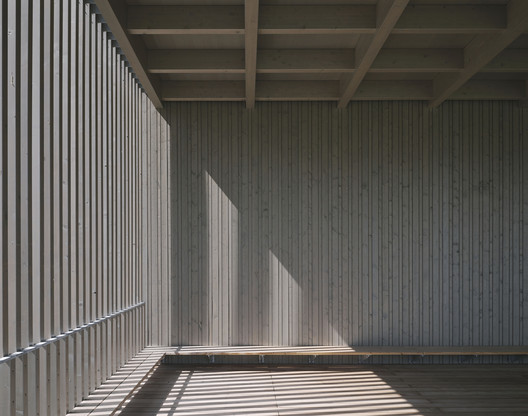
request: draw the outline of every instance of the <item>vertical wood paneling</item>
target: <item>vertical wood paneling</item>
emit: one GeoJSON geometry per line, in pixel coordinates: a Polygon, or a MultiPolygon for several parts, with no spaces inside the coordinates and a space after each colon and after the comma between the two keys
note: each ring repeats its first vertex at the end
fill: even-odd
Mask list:
{"type": "Polygon", "coordinates": [[[512,102],[480,102],[449,102],[433,112],[420,102],[378,102],[352,103],[347,110],[337,111],[331,103],[259,103],[250,114],[237,103],[174,103],[169,106],[172,140],[171,200],[172,228],[172,344],[236,345],[241,344],[317,345],[332,344],[371,345],[518,345],[526,342],[526,255],[526,158],[528,145],[527,110],[512,102]],[[204,296],[195,286],[207,289],[204,296]]]}
{"type": "Polygon", "coordinates": [[[20,51],[20,5],[14,1],[9,1],[7,11],[7,95],[7,137],[14,138],[6,143],[6,164],[5,162],[7,185],[6,206],[7,257],[4,261],[8,264],[3,274],[4,300],[4,352],[13,351],[21,347],[20,342],[20,328],[16,319],[17,301],[21,302],[17,292],[20,269],[20,236],[19,232],[20,222],[20,174],[19,170],[20,148],[20,125],[17,115],[20,105],[20,67],[18,63],[20,51]]]}
{"type": "Polygon", "coordinates": [[[0,256],[3,264],[0,291],[0,413],[11,416],[18,414],[63,415],[149,343],[167,345],[170,338],[169,318],[171,258],[170,253],[169,166],[170,130],[167,123],[150,102],[91,3],[83,0],[5,0],[0,8],[0,113],[2,144],[0,148],[0,256]],[[145,310],[148,304],[149,313],[145,322],[145,310]],[[144,289],[155,285],[154,291],[144,289]]]}
{"type": "MultiPolygon", "coordinates": [[[[30,50],[22,46],[20,53],[20,156],[20,169],[18,173],[20,180],[20,256],[21,260],[17,291],[20,297],[17,303],[17,313],[16,317],[20,330],[17,344],[21,346],[29,344],[29,323],[28,309],[23,299],[29,299],[30,267],[29,257],[30,241],[30,187],[29,153],[30,145],[30,101],[29,97],[30,89],[29,79],[30,63],[30,50]]],[[[27,4],[24,0],[21,4],[20,19],[20,45],[28,44],[31,36],[29,16],[27,4]]]]}
{"type": "MultiPolygon", "coordinates": [[[[4,98],[6,95],[6,72],[7,60],[5,59],[6,47],[6,6],[3,2],[0,8],[0,55],[1,59],[0,72],[0,93],[4,98]]],[[[5,158],[6,150],[6,144],[3,140],[0,147],[0,205],[3,214],[6,211],[6,172],[5,158]]],[[[5,320],[5,315],[4,311],[5,305],[5,283],[3,279],[0,285],[0,322],[2,326],[0,333],[2,340],[0,343],[0,355],[4,355],[8,349],[6,349],[5,320]]],[[[2,266],[2,274],[6,273],[7,244],[6,233],[6,218],[2,215],[0,218],[0,258],[2,266]]],[[[3,99],[0,103],[0,129],[2,137],[6,137],[7,133],[6,129],[7,125],[6,120],[6,104],[3,99]]],[[[5,394],[5,387],[2,383],[0,386],[0,402],[3,403],[7,400],[5,394]]],[[[1,366],[0,371],[3,379],[8,371],[5,366],[1,366]]]]}

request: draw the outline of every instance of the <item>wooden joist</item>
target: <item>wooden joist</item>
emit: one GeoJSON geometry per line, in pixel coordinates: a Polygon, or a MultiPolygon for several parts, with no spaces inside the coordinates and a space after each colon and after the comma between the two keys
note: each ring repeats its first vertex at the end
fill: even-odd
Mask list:
{"type": "Polygon", "coordinates": [[[167,81],[162,84],[162,99],[166,101],[241,101],[245,100],[245,83],[241,81],[167,81]]]}
{"type": "Polygon", "coordinates": [[[423,73],[454,72],[460,71],[463,67],[463,50],[459,49],[426,49],[422,48],[392,49],[381,49],[367,72],[372,73],[396,73],[400,72],[404,73],[415,72],[423,73]]]}
{"type": "Polygon", "coordinates": [[[439,105],[448,98],[471,78],[475,74],[489,63],[517,38],[523,33],[528,30],[528,2],[521,0],[511,0],[508,4],[507,28],[496,35],[477,35],[464,50],[464,68],[459,74],[453,75],[443,74],[436,78],[434,88],[435,98],[430,101],[430,106],[435,107],[439,105]]]}
{"type": "MultiPolygon", "coordinates": [[[[245,101],[244,81],[164,81],[162,90],[162,99],[166,101],[245,101]]],[[[277,81],[257,81],[255,101],[283,101],[300,100],[339,101],[339,81],[277,81]]],[[[356,101],[383,100],[430,100],[434,97],[432,81],[416,81],[364,80],[359,86],[353,98],[356,101]]],[[[464,100],[486,99],[507,100],[517,100],[526,98],[525,83],[521,80],[471,80],[452,96],[453,99],[464,100]]]]}
{"type": "MultiPolygon", "coordinates": [[[[265,49],[258,52],[258,66],[255,53],[251,56],[252,62],[251,69],[252,73],[333,73],[352,72],[354,68],[354,49],[285,49],[275,50],[265,49]]],[[[154,50],[149,53],[148,68],[151,73],[245,73],[243,50],[154,50]]]]}
{"type": "MultiPolygon", "coordinates": [[[[259,34],[275,35],[314,34],[348,34],[373,35],[376,31],[377,10],[375,5],[261,5],[259,9],[259,34]]],[[[182,5],[178,6],[156,5],[154,6],[130,6],[128,10],[127,29],[132,34],[166,35],[187,34],[219,34],[244,34],[245,20],[244,6],[228,5],[207,6],[203,5],[182,5]]],[[[400,20],[393,29],[393,33],[402,34],[457,34],[496,33],[506,28],[506,7],[502,5],[451,5],[414,5],[404,10],[400,20]]],[[[380,5],[387,2],[381,0],[380,5]]]]}
{"type": "Polygon", "coordinates": [[[248,108],[252,108],[256,100],[335,100],[335,80],[341,80],[337,95],[338,107],[345,107],[350,100],[391,99],[428,100],[433,107],[448,99],[517,99],[527,94],[514,91],[515,83],[504,83],[505,91],[497,91],[500,84],[490,80],[485,89],[491,95],[486,96],[475,89],[476,84],[456,93],[475,73],[520,73],[528,68],[525,49],[504,50],[527,27],[526,1],[515,0],[502,4],[441,4],[415,4],[405,0],[378,0],[369,4],[260,4],[258,0],[245,0],[243,4],[192,4],[166,5],[126,4],[125,0],[97,0],[98,5],[127,55],[145,89],[154,100],[245,100],[248,108]],[[341,40],[333,48],[329,42],[318,43],[310,48],[310,38],[316,37],[348,36],[349,42],[341,40]],[[371,82],[373,74],[384,74],[383,81],[393,80],[386,93],[371,82]],[[302,92],[299,87],[308,81],[315,90],[302,92]],[[244,81],[244,95],[240,98],[238,81],[244,81]],[[278,89],[281,84],[286,86],[283,95],[278,89]],[[437,35],[447,35],[442,42],[437,35]]]}
{"type": "Polygon", "coordinates": [[[528,96],[524,90],[525,81],[519,80],[483,80],[475,79],[467,82],[466,84],[453,94],[451,98],[457,100],[486,100],[492,97],[496,100],[522,100],[528,98],[528,96]]]}
{"type": "MultiPolygon", "coordinates": [[[[244,51],[240,49],[163,49],[148,51],[148,72],[160,74],[223,74],[232,73],[245,74],[244,51]]],[[[255,69],[257,74],[268,73],[296,73],[300,74],[341,73],[351,73],[355,71],[354,49],[264,49],[259,51],[257,65],[255,69]]],[[[440,73],[444,72],[457,73],[464,70],[464,49],[436,49],[414,48],[400,49],[388,48],[380,50],[368,71],[370,73],[440,73]]],[[[504,51],[480,71],[485,72],[517,72],[528,71],[528,49],[510,49],[504,51]]]]}
{"type": "Polygon", "coordinates": [[[412,4],[407,7],[396,24],[392,32],[395,34],[466,34],[489,33],[495,34],[506,28],[507,20],[507,9],[505,5],[490,5],[480,4],[476,5],[456,4],[446,4],[427,5],[416,5],[412,4]]]}
{"type": "Polygon", "coordinates": [[[481,71],[486,73],[493,72],[497,73],[506,72],[510,73],[523,72],[528,72],[528,49],[507,49],[498,54],[494,59],[481,69],[481,71]]]}
{"type": "Polygon", "coordinates": [[[206,34],[223,35],[244,34],[245,15],[243,6],[128,6],[127,29],[130,34],[136,35],[141,34],[157,35],[206,34]]]}
{"type": "Polygon", "coordinates": [[[124,53],[133,68],[145,91],[157,109],[163,108],[160,98],[158,83],[159,82],[156,78],[149,76],[146,70],[147,61],[147,52],[145,44],[141,38],[134,37],[130,37],[126,30],[125,20],[127,15],[127,3],[123,0],[94,0],[97,6],[124,53]]]}
{"type": "Polygon", "coordinates": [[[258,36],[257,32],[258,28],[259,12],[259,0],[245,0],[245,84],[246,106],[249,110],[254,107],[255,100],[256,78],[257,56],[257,42],[258,36]]]}
{"type": "Polygon", "coordinates": [[[377,6],[377,29],[375,34],[371,37],[361,37],[356,48],[356,57],[357,67],[354,73],[349,77],[343,79],[341,90],[342,90],[341,96],[337,106],[342,108],[346,106],[357,90],[393,28],[408,4],[408,0],[380,0],[377,6]]]}
{"type": "Polygon", "coordinates": [[[221,50],[191,50],[180,50],[153,50],[149,52],[148,61],[148,70],[152,73],[237,73],[245,74],[244,61],[244,50],[239,49],[221,50]]]}

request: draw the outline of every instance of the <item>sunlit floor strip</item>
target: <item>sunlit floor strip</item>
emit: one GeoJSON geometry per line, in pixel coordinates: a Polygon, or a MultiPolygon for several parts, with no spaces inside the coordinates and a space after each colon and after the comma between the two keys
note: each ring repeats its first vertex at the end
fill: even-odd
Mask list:
{"type": "Polygon", "coordinates": [[[74,415],[109,415],[123,401],[123,407],[115,414],[124,416],[187,415],[275,415],[421,415],[438,414],[491,415],[528,414],[528,366],[436,366],[318,367],[302,370],[292,367],[271,368],[254,366],[250,367],[199,367],[164,364],[157,366],[139,388],[126,400],[127,395],[159,358],[160,350],[146,350],[130,363],[126,372],[107,382],[74,411],[74,415]]]}
{"type": "Polygon", "coordinates": [[[68,415],[81,416],[109,416],[114,410],[138,384],[147,373],[165,353],[165,349],[159,348],[146,348],[122,367],[104,383],[71,411],[68,415]]]}

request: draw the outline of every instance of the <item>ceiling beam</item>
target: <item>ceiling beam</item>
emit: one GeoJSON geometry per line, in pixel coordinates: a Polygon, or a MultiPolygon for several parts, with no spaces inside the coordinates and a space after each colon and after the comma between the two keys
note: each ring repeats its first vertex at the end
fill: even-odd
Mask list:
{"type": "MultiPolygon", "coordinates": [[[[364,35],[375,34],[379,20],[376,6],[370,5],[259,5],[259,34],[307,35],[338,34],[355,34],[364,35]]],[[[127,30],[132,34],[161,35],[198,34],[244,34],[245,20],[244,6],[231,5],[217,6],[159,6],[128,6],[127,30]]],[[[507,8],[503,5],[447,5],[443,6],[431,5],[413,5],[404,10],[400,19],[392,30],[392,34],[459,34],[496,33],[505,29],[507,21],[507,8]]]]}
{"type": "Polygon", "coordinates": [[[390,49],[381,49],[369,69],[369,73],[414,72],[457,72],[463,69],[464,61],[463,49],[423,49],[419,48],[399,49],[390,49]]]}
{"type": "Polygon", "coordinates": [[[262,101],[334,101],[338,98],[339,86],[338,81],[328,81],[259,81],[257,85],[257,100],[262,101]]]}
{"type": "Polygon", "coordinates": [[[256,78],[257,56],[258,23],[259,11],[259,0],[245,0],[245,85],[246,107],[251,110],[254,106],[255,100],[256,78]]]}
{"type": "Polygon", "coordinates": [[[407,5],[409,0],[380,0],[377,6],[377,29],[375,35],[367,37],[362,36],[356,49],[356,57],[357,67],[352,76],[344,79],[341,97],[338,103],[339,108],[345,107],[353,96],[375,59],[399,18],[407,5]]]}
{"type": "MultiPolygon", "coordinates": [[[[244,81],[193,81],[189,82],[173,81],[165,81],[163,84],[163,99],[169,101],[245,101],[244,81]]],[[[258,81],[256,88],[256,96],[258,101],[323,100],[337,100],[338,96],[338,81],[258,81]]]]}
{"type": "Polygon", "coordinates": [[[130,34],[157,35],[204,34],[216,34],[220,35],[244,33],[244,8],[240,6],[129,6],[128,11],[127,28],[130,34]]]}
{"type": "Polygon", "coordinates": [[[525,81],[521,80],[469,80],[468,82],[451,96],[451,99],[458,100],[487,100],[491,99],[496,100],[520,100],[526,98],[526,95],[524,89],[525,85],[525,81]]]}
{"type": "Polygon", "coordinates": [[[123,20],[127,15],[127,3],[123,0],[95,0],[95,3],[114,36],[149,98],[157,109],[162,109],[163,107],[160,97],[159,90],[159,80],[148,75],[147,70],[147,50],[142,39],[129,36],[126,30],[126,26],[123,20]]]}
{"type": "Polygon", "coordinates": [[[352,72],[354,69],[354,49],[282,49],[278,50],[266,49],[259,50],[257,73],[335,73],[352,72]]]}
{"type": "Polygon", "coordinates": [[[528,49],[505,49],[487,65],[482,68],[480,72],[528,72],[528,49]]]}
{"type": "Polygon", "coordinates": [[[333,5],[262,5],[259,27],[259,34],[282,34],[286,35],[303,34],[351,34],[374,33],[376,25],[376,7],[369,5],[333,5]]]}
{"type": "MultiPolygon", "coordinates": [[[[245,55],[242,49],[169,49],[165,50],[149,50],[147,72],[161,74],[245,74],[245,55]]],[[[263,49],[258,52],[256,73],[295,74],[353,73],[355,69],[354,49],[263,49]]],[[[415,72],[420,73],[459,72],[464,69],[464,49],[428,49],[418,48],[396,49],[380,49],[368,73],[404,73],[415,72]]],[[[528,49],[506,49],[479,71],[489,73],[503,73],[528,72],[528,49]]]]}
{"type": "Polygon", "coordinates": [[[353,98],[354,101],[383,100],[428,100],[432,95],[432,81],[392,81],[388,80],[384,81],[377,81],[364,80],[357,90],[353,98]]]}
{"type": "Polygon", "coordinates": [[[226,50],[216,49],[212,50],[200,49],[170,49],[166,50],[151,50],[148,54],[148,71],[154,73],[170,74],[187,73],[209,74],[214,73],[245,73],[244,60],[244,50],[226,50]]]}
{"type": "Polygon", "coordinates": [[[528,1],[524,0],[511,0],[508,4],[508,21],[507,28],[497,35],[478,35],[467,45],[464,51],[464,55],[465,63],[463,71],[456,75],[441,75],[436,78],[434,84],[434,88],[435,98],[429,102],[431,107],[436,107],[451,96],[456,91],[461,87],[475,74],[488,64],[512,42],[524,32],[528,30],[528,1]]]}
{"type": "Polygon", "coordinates": [[[393,34],[465,34],[488,33],[495,33],[506,28],[507,22],[507,7],[503,5],[409,5],[402,14],[395,26],[393,30],[393,34]]]}
{"type": "MultiPolygon", "coordinates": [[[[258,51],[258,65],[255,69],[257,73],[335,73],[352,72],[354,68],[354,49],[283,49],[277,50],[263,49],[258,51]]],[[[153,50],[148,53],[148,71],[154,73],[245,73],[244,50],[198,50],[153,50]]]]}
{"type": "Polygon", "coordinates": [[[162,99],[166,101],[245,101],[245,85],[244,81],[164,81],[162,84],[162,99]]]}
{"type": "MultiPolygon", "coordinates": [[[[337,101],[339,97],[339,81],[258,81],[256,88],[256,101],[287,101],[291,100],[310,101],[337,101]]],[[[163,86],[163,99],[169,101],[245,101],[245,88],[244,81],[164,81],[163,86]]],[[[353,101],[390,100],[430,100],[433,96],[433,81],[378,81],[364,80],[353,97],[353,101]]],[[[527,98],[526,81],[522,80],[470,80],[451,98],[459,100],[520,100],[527,98]]]]}

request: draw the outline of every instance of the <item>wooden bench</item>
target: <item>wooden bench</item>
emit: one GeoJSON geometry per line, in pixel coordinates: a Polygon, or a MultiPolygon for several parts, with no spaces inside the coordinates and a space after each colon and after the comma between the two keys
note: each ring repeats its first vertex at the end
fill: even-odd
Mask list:
{"type": "Polygon", "coordinates": [[[465,346],[461,347],[443,346],[396,347],[392,346],[308,346],[286,347],[254,346],[183,346],[174,348],[166,353],[163,362],[174,364],[241,364],[245,363],[272,364],[286,363],[295,364],[338,363],[330,356],[343,357],[343,363],[357,362],[362,364],[369,358],[375,356],[392,356],[409,357],[409,363],[415,363],[418,358],[429,356],[461,356],[466,362],[470,357],[489,356],[521,356],[528,355],[528,346],[465,346]],[[355,361],[352,356],[358,357],[355,361]]]}
{"type": "Polygon", "coordinates": [[[460,347],[446,346],[410,346],[406,347],[382,346],[307,346],[285,347],[261,346],[183,346],[174,348],[165,355],[186,356],[216,356],[228,356],[232,355],[253,356],[269,355],[310,356],[350,355],[355,356],[375,355],[398,356],[433,356],[486,355],[528,355],[528,346],[464,346],[460,347]]]}

